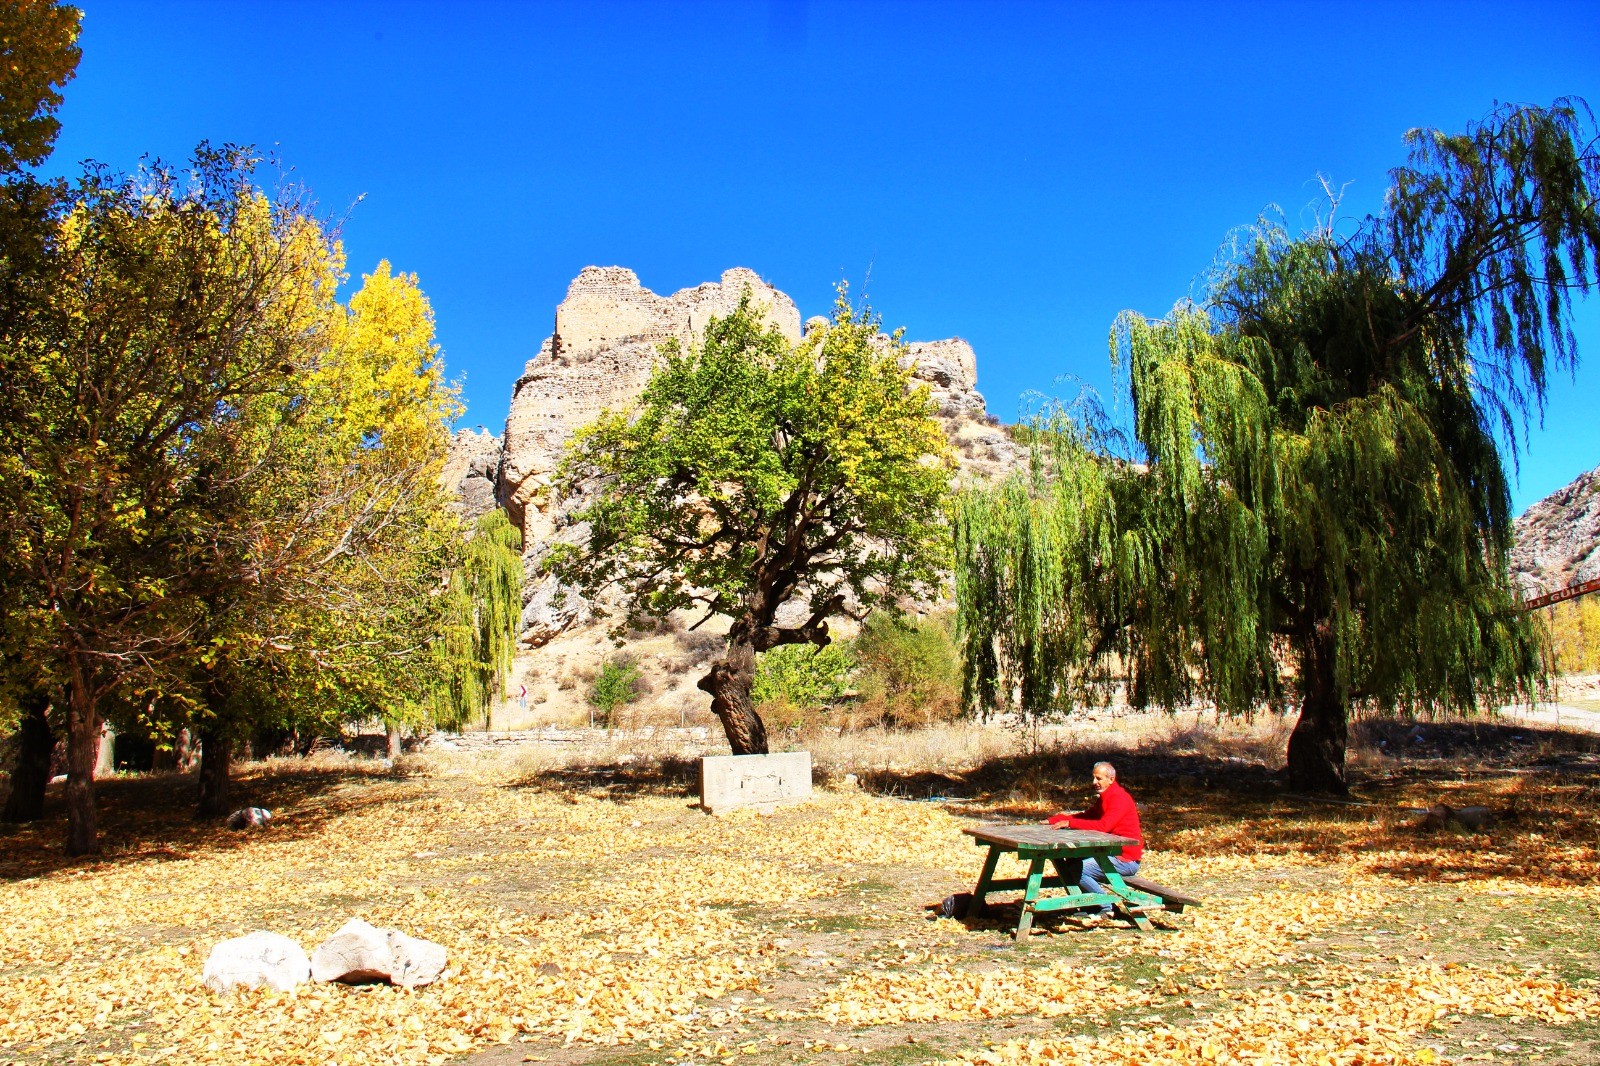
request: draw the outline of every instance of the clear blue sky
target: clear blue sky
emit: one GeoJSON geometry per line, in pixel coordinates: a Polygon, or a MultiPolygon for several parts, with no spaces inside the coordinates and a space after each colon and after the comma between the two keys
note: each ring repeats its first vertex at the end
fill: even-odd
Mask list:
{"type": "MultiPolygon", "coordinates": [[[[450,374],[463,381],[467,424],[502,428],[514,381],[545,335],[568,282],[584,265],[626,265],[662,294],[747,265],[796,298],[804,315],[824,313],[841,278],[915,340],[962,335],[974,344],[990,410],[1012,420],[1023,392],[1072,393],[1067,374],[1109,392],[1106,332],[1120,309],[1162,315],[1191,288],[1228,232],[1273,204],[1308,222],[1320,172],[1347,188],[1345,214],[1375,210],[1410,126],[1460,128],[1499,101],[1546,103],[1576,93],[1600,108],[1600,3],[1279,4],[721,3],[107,2],[84,0],[83,61],[67,95],[54,170],[91,157],[126,170],[147,153],[181,161],[200,139],[272,146],[343,228],[353,274],[385,258],[418,275],[433,304],[450,374]]],[[[1582,371],[1556,385],[1543,430],[1534,432],[1513,496],[1518,510],[1600,462],[1600,301],[1589,300],[1580,317],[1582,371]]]]}

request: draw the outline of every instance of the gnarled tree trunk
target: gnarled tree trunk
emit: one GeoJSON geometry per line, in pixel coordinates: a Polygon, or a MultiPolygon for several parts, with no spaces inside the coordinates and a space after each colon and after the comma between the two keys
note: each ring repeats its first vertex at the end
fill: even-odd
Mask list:
{"type": "Polygon", "coordinates": [[[67,853],[75,856],[98,852],[97,819],[94,791],[94,771],[99,758],[102,733],[90,665],[75,653],[70,656],[67,690],[67,769],[66,802],[68,814],[67,853]]]}
{"type": "Polygon", "coordinates": [[[1300,793],[1348,795],[1345,765],[1348,731],[1348,698],[1336,679],[1336,645],[1324,624],[1320,625],[1316,634],[1307,644],[1300,663],[1301,710],[1287,747],[1287,766],[1290,789],[1300,793]]]}
{"type": "Polygon", "coordinates": [[[756,713],[751,696],[756,668],[755,649],[751,641],[730,635],[728,650],[724,658],[713,663],[709,673],[698,682],[698,687],[712,695],[712,712],[722,721],[733,755],[768,754],[768,742],[764,724],[756,713]]]}
{"type": "Polygon", "coordinates": [[[13,823],[31,822],[41,818],[48,784],[55,738],[48,721],[47,712],[50,702],[48,695],[36,690],[27,693],[21,698],[22,717],[19,726],[17,760],[11,774],[11,791],[0,820],[13,823]]]}

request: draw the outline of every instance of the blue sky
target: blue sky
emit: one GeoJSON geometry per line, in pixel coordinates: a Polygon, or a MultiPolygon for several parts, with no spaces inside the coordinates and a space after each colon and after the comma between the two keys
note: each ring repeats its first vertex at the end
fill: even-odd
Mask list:
{"type": "MultiPolygon", "coordinates": [[[[914,340],[960,335],[974,344],[989,409],[1010,421],[1025,391],[1070,395],[1079,379],[1110,394],[1106,333],[1120,309],[1162,315],[1195,284],[1229,231],[1277,204],[1293,224],[1310,221],[1322,173],[1344,188],[1343,215],[1375,210],[1410,126],[1459,129],[1500,101],[1543,103],[1575,93],[1600,108],[1600,4],[1307,4],[829,3],[488,3],[82,2],[84,57],[63,110],[54,171],[90,157],[127,170],[146,154],[181,161],[200,139],[271,147],[342,227],[354,275],[384,259],[418,275],[433,304],[450,374],[463,381],[467,426],[502,428],[515,379],[547,333],[567,283],[586,265],[626,265],[662,294],[747,265],[795,298],[805,316],[825,312],[841,279],[914,340]]],[[[1518,510],[1600,462],[1600,300],[1580,311],[1580,373],[1556,382],[1543,429],[1533,432],[1513,495],[1518,510]]]]}

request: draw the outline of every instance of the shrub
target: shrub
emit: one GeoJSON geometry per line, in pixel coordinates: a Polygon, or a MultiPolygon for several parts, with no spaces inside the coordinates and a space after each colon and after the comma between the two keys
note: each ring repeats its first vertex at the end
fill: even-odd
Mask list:
{"type": "Polygon", "coordinates": [[[821,648],[808,644],[783,645],[763,653],[758,658],[752,697],[757,706],[787,704],[798,710],[816,709],[836,702],[848,693],[855,662],[847,645],[835,643],[821,648]]]}
{"type": "Polygon", "coordinates": [[[602,724],[608,724],[615,710],[637,698],[641,680],[638,666],[631,659],[620,658],[603,661],[589,694],[589,701],[598,713],[602,724]]]}
{"type": "Polygon", "coordinates": [[[876,613],[868,617],[852,647],[860,668],[857,679],[863,717],[895,725],[916,726],[953,720],[961,713],[961,679],[959,654],[949,615],[938,615],[919,620],[876,613]]]}

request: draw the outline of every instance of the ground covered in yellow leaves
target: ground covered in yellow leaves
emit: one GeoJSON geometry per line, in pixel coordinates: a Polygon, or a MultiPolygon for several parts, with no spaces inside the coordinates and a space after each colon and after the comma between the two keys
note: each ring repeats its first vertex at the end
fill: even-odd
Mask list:
{"type": "Polygon", "coordinates": [[[491,767],[396,776],[371,765],[260,764],[248,771],[240,793],[276,810],[271,828],[243,834],[185,822],[186,781],[167,776],[110,783],[103,795],[109,850],[95,862],[62,859],[56,820],[0,840],[0,1063],[626,1063],[633,1064],[838,1062],[1023,1064],[1600,1062],[1600,850],[1593,810],[1600,769],[1575,756],[1543,766],[1416,771],[1400,765],[1367,775],[1364,807],[1305,803],[1215,766],[1198,773],[1123,771],[1142,808],[1151,847],[1145,874],[1204,896],[1203,909],[1160,918],[1154,934],[1047,919],[1024,953],[1008,937],[1015,908],[980,923],[933,918],[926,905],[972,884],[981,854],[959,830],[974,819],[1035,820],[1063,798],[991,791],[966,802],[927,802],[841,789],[772,815],[703,816],[672,774],[617,770],[528,776],[491,767]],[[452,960],[446,980],[421,990],[307,984],[292,993],[211,994],[199,984],[204,957],[216,940],[261,928],[286,933],[309,949],[354,915],[445,944],[452,960]],[[1491,805],[1497,822],[1485,832],[1414,828],[1400,806],[1491,805]]]}

